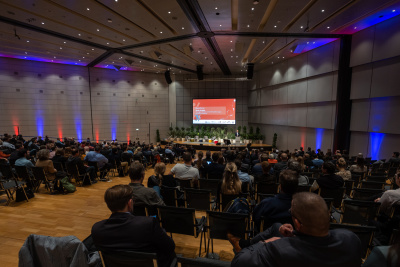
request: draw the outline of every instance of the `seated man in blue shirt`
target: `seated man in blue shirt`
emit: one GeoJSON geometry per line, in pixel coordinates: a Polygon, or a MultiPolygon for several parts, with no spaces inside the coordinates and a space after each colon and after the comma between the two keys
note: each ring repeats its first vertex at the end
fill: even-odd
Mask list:
{"type": "Polygon", "coordinates": [[[31,161],[27,159],[27,151],[26,149],[22,149],[18,151],[18,154],[19,158],[15,161],[15,166],[23,166],[27,167],[28,171],[30,171],[33,166],[34,168],[34,164],[31,161]]]}
{"type": "Polygon", "coordinates": [[[290,170],[282,170],[279,177],[280,189],[280,193],[273,197],[265,198],[254,208],[253,217],[255,224],[256,229],[259,230],[260,229],[261,217],[264,217],[264,229],[269,228],[272,224],[277,222],[282,223],[291,223],[291,216],[288,211],[291,207],[292,195],[296,192],[298,185],[298,179],[296,173],[290,170]]]}
{"type": "Polygon", "coordinates": [[[102,181],[107,172],[106,170],[110,169],[111,165],[111,164],[108,163],[108,159],[103,155],[100,152],[101,149],[100,146],[96,146],[95,149],[95,151],[91,151],[87,153],[84,159],[84,161],[92,162],[96,162],[98,166],[101,175],[100,178],[102,181]]]}

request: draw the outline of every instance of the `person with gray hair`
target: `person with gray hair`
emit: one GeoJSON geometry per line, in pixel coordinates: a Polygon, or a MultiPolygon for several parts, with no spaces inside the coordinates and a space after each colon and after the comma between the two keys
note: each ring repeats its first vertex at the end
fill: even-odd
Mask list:
{"type": "Polygon", "coordinates": [[[301,175],[302,170],[301,165],[300,163],[292,159],[288,161],[288,169],[293,171],[296,173],[298,180],[298,185],[301,186],[305,186],[309,184],[309,180],[307,176],[305,176],[301,175]]]}

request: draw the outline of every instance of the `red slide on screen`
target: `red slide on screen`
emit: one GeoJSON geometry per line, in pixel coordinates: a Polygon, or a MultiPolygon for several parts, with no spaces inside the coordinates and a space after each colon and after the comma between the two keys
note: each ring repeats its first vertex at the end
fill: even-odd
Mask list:
{"type": "Polygon", "coordinates": [[[235,124],[236,99],[193,99],[193,123],[198,124],[204,123],[217,124],[235,124]]]}

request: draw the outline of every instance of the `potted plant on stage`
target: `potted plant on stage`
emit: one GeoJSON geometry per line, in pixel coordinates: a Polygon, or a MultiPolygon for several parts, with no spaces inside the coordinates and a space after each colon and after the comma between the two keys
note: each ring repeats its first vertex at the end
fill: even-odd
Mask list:
{"type": "Polygon", "coordinates": [[[256,136],[257,142],[255,143],[262,144],[262,141],[263,137],[260,132],[260,128],[258,126],[256,129],[256,136]]]}
{"type": "Polygon", "coordinates": [[[249,131],[248,140],[249,138],[250,143],[255,143],[254,140],[255,142],[255,137],[254,133],[253,126],[250,126],[249,131]]]}
{"type": "Polygon", "coordinates": [[[231,144],[235,143],[235,134],[233,130],[234,129],[230,129],[227,134],[227,139],[230,139],[231,144]]]}
{"type": "Polygon", "coordinates": [[[276,147],[277,139],[277,133],[274,133],[272,147],[274,149],[278,148],[276,147]]]}
{"type": "Polygon", "coordinates": [[[181,132],[179,127],[175,127],[176,142],[177,141],[181,141],[181,132]]]}
{"type": "Polygon", "coordinates": [[[247,129],[247,127],[245,126],[243,126],[243,132],[242,137],[243,135],[242,140],[244,140],[244,143],[247,144],[251,141],[248,140],[247,129]]]}
{"type": "Polygon", "coordinates": [[[183,142],[187,141],[186,140],[186,132],[184,127],[181,127],[181,137],[183,142]]]}

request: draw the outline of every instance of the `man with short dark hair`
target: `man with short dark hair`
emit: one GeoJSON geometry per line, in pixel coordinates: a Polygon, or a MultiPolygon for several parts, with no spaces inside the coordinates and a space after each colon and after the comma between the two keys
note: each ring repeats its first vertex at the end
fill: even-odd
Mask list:
{"type": "Polygon", "coordinates": [[[179,163],[176,164],[171,170],[169,174],[170,175],[175,175],[175,178],[180,179],[186,180],[190,180],[192,179],[197,180],[200,178],[198,169],[193,167],[191,164],[192,164],[192,157],[190,153],[189,152],[185,152],[182,157],[184,162],[183,164],[179,163]]]}
{"type": "Polygon", "coordinates": [[[267,154],[265,153],[261,153],[259,156],[259,163],[258,163],[253,166],[252,171],[253,176],[255,176],[262,175],[263,173],[262,166],[262,162],[267,161],[268,163],[268,158],[269,158],[267,154]]]}
{"type": "Polygon", "coordinates": [[[135,205],[146,205],[150,206],[157,205],[165,205],[163,201],[154,189],[143,186],[143,181],[145,174],[145,169],[142,163],[134,161],[131,165],[129,171],[129,176],[131,180],[130,186],[131,186],[133,190],[133,194],[135,201],[135,205]]]}
{"type": "Polygon", "coordinates": [[[27,167],[28,170],[31,174],[31,168],[34,167],[33,163],[29,160],[27,158],[27,150],[25,149],[20,149],[18,152],[18,157],[19,157],[15,162],[15,166],[23,166],[27,167]]]}
{"type": "Polygon", "coordinates": [[[297,266],[318,267],[322,266],[333,267],[341,267],[360,266],[361,262],[361,243],[358,237],[354,233],[344,229],[329,230],[330,224],[330,214],[323,198],[316,194],[305,192],[294,194],[290,211],[294,227],[289,224],[275,224],[270,228],[251,239],[249,247],[241,246],[238,238],[234,238],[230,235],[230,241],[234,246],[235,250],[239,252],[232,261],[231,267],[282,266],[297,266]]]}
{"type": "Polygon", "coordinates": [[[335,174],[336,170],[336,169],[335,165],[331,162],[324,162],[322,166],[322,173],[323,175],[319,178],[315,180],[311,188],[311,192],[316,190],[319,188],[333,189],[337,189],[344,186],[344,181],[342,177],[338,175],[335,174]]]}
{"type": "Polygon", "coordinates": [[[133,216],[132,214],[134,207],[134,201],[132,197],[133,191],[131,187],[127,185],[116,185],[106,190],[104,197],[107,207],[111,210],[112,214],[108,219],[98,222],[94,224],[91,231],[94,244],[98,250],[110,252],[117,251],[132,251],[153,253],[157,253],[157,259],[159,266],[166,267],[170,267],[172,262],[176,256],[174,251],[175,247],[175,243],[165,232],[160,226],[156,218],[141,216],[133,216]]]}
{"type": "Polygon", "coordinates": [[[400,153],[398,152],[393,152],[393,154],[391,158],[390,158],[388,162],[391,163],[396,163],[400,162],[400,156],[399,158],[400,153]]]}
{"type": "Polygon", "coordinates": [[[288,211],[291,205],[292,195],[296,192],[298,185],[298,180],[295,172],[288,170],[283,170],[280,174],[279,178],[280,188],[280,192],[273,197],[267,198],[263,200],[257,205],[255,206],[253,214],[253,219],[255,223],[256,228],[260,230],[261,217],[264,217],[266,228],[277,222],[284,223],[291,223],[291,217],[288,211]]]}
{"type": "Polygon", "coordinates": [[[218,160],[221,156],[221,153],[219,152],[214,152],[212,155],[212,162],[209,164],[207,163],[204,168],[204,176],[208,177],[210,179],[222,179],[223,174],[225,169],[224,165],[220,164],[218,164],[218,160]]]}
{"type": "Polygon", "coordinates": [[[103,179],[106,174],[106,171],[104,170],[108,170],[111,166],[108,162],[108,159],[103,155],[100,152],[101,149],[100,146],[96,146],[95,149],[95,151],[89,151],[86,155],[84,159],[86,161],[92,162],[96,162],[99,168],[101,175],[100,179],[103,179]]]}

